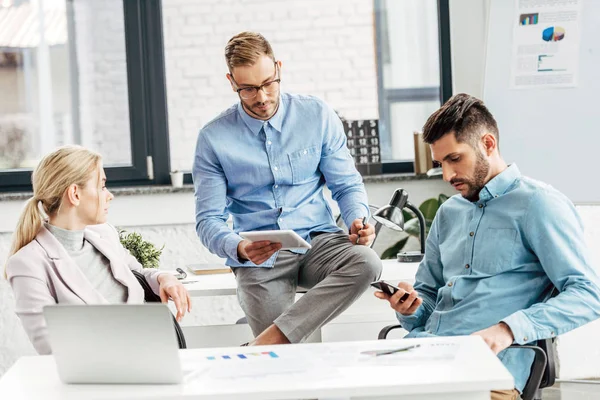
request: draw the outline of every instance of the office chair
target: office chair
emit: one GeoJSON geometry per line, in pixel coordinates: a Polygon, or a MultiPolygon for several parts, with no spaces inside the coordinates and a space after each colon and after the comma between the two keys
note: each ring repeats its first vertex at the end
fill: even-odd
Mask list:
{"type": "MultiPolygon", "coordinates": [[[[145,302],[161,302],[160,296],[154,293],[152,289],[142,273],[132,270],[132,272],[137,279],[144,291],[144,298],[145,302]]],[[[178,344],[180,349],[186,349],[187,347],[184,335],[182,330],[180,326],[175,317],[172,315],[174,326],[175,331],[177,338],[178,344]]]]}
{"type": "MultiPolygon", "coordinates": [[[[554,338],[549,339],[541,339],[537,341],[532,345],[512,345],[508,348],[514,348],[529,349],[535,352],[535,356],[528,379],[521,395],[522,400],[542,400],[542,389],[553,385],[556,377],[555,363],[556,357],[556,352],[553,344],[554,338]]],[[[399,324],[395,325],[390,325],[385,327],[379,332],[378,339],[382,340],[386,339],[390,331],[403,327],[399,324]]]]}

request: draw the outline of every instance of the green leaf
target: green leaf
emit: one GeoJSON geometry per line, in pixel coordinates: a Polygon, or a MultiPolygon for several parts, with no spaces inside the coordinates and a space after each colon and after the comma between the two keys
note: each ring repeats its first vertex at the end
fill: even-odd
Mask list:
{"type": "MultiPolygon", "coordinates": [[[[404,232],[405,232],[410,235],[415,237],[418,238],[420,237],[420,224],[418,220],[419,219],[414,219],[405,224],[404,228],[404,232]]],[[[427,237],[430,228],[432,223],[432,221],[426,218],[425,223],[425,236],[427,237]]]]}
{"type": "Polygon", "coordinates": [[[440,194],[438,198],[438,201],[440,206],[447,200],[448,200],[449,197],[448,196],[444,194],[440,194]]]}
{"type": "Polygon", "coordinates": [[[135,232],[128,233],[124,230],[119,230],[119,235],[121,243],[144,268],[158,268],[160,263],[160,256],[164,248],[164,244],[159,250],[155,245],[150,242],[144,240],[140,234],[135,232]]]}
{"type": "Polygon", "coordinates": [[[405,222],[406,222],[414,218],[416,218],[414,214],[413,213],[408,211],[405,209],[402,210],[404,221],[405,222]]]}
{"type": "Polygon", "coordinates": [[[397,257],[397,253],[404,248],[410,236],[406,236],[395,244],[384,251],[381,256],[381,259],[393,259],[397,257]]]}
{"type": "Polygon", "coordinates": [[[422,212],[425,219],[433,220],[438,209],[440,204],[438,200],[439,199],[432,198],[425,201],[419,206],[419,210],[422,212]]]}

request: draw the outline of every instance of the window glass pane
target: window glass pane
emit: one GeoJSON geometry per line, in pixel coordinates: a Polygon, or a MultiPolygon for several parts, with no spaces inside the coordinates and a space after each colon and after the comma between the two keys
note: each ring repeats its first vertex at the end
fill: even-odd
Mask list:
{"type": "Polygon", "coordinates": [[[438,9],[437,0],[375,0],[380,12],[377,19],[379,70],[382,77],[379,88],[380,110],[381,114],[380,131],[382,146],[381,153],[383,161],[410,160],[414,159],[413,132],[420,131],[427,117],[439,107],[440,89],[438,9]]]}
{"type": "Polygon", "coordinates": [[[87,0],[3,0],[0,6],[0,170],[34,167],[42,155],[63,144],[80,144],[100,152],[106,166],[131,165],[131,157],[123,8],[122,0],[91,1],[87,0]]]}
{"type": "Polygon", "coordinates": [[[224,48],[228,40],[234,35],[247,30],[261,32],[272,45],[276,58],[282,61],[281,79],[281,91],[318,96],[332,106],[340,115],[349,120],[378,119],[377,78],[374,21],[374,4],[372,0],[296,0],[272,2],[261,0],[230,1],[162,0],[165,59],[171,163],[173,169],[191,170],[198,131],[207,123],[238,100],[225,76],[227,72],[224,57],[224,48]]]}
{"type": "Polygon", "coordinates": [[[439,108],[439,101],[429,101],[427,102],[405,102],[392,104],[390,108],[391,110],[391,127],[393,134],[391,138],[391,142],[392,152],[391,151],[392,160],[414,160],[414,151],[413,132],[420,132],[427,119],[433,112],[439,108]]]}
{"type": "Polygon", "coordinates": [[[384,6],[382,56],[383,66],[383,79],[385,88],[409,88],[416,87],[439,86],[439,52],[437,0],[385,0],[384,6]]]}

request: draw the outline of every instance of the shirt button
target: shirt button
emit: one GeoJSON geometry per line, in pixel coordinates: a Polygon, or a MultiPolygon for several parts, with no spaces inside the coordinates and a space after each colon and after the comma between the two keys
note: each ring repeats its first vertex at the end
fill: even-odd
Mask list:
{"type": "Polygon", "coordinates": [[[271,141],[267,141],[267,145],[271,145],[273,143],[271,141]]]}
{"type": "Polygon", "coordinates": [[[303,154],[307,154],[308,153],[307,150],[304,150],[303,154]]]}
{"type": "Polygon", "coordinates": [[[528,340],[527,336],[526,338],[525,336],[523,339],[524,342],[527,342],[528,340]]]}
{"type": "Polygon", "coordinates": [[[452,287],[453,285],[452,281],[451,283],[450,281],[448,284],[449,287],[452,287]]]}
{"type": "Polygon", "coordinates": [[[275,170],[273,171],[277,171],[278,169],[279,168],[275,166],[273,169],[275,170]]]}
{"type": "Polygon", "coordinates": [[[274,188],[277,189],[278,187],[278,185],[274,185],[274,188]]]}
{"type": "Polygon", "coordinates": [[[485,206],[483,204],[479,204],[479,208],[483,208],[485,206]]]}
{"type": "Polygon", "coordinates": [[[283,220],[282,218],[279,218],[279,221],[280,223],[284,221],[283,220]]]}
{"type": "Polygon", "coordinates": [[[471,237],[474,236],[474,232],[470,232],[469,234],[471,237]]]}
{"type": "Polygon", "coordinates": [[[466,269],[469,269],[470,267],[469,263],[468,265],[467,263],[465,266],[466,269]]]}

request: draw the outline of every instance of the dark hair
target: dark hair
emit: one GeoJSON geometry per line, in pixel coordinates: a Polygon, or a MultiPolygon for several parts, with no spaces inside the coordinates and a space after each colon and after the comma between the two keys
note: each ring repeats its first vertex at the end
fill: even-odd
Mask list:
{"type": "Polygon", "coordinates": [[[473,146],[475,146],[483,130],[493,134],[499,143],[499,134],[496,121],[492,115],[481,100],[467,94],[462,93],[456,95],[451,98],[440,108],[429,117],[423,128],[423,139],[425,143],[432,144],[448,133],[454,132],[457,141],[462,143],[466,142],[473,146]]]}

